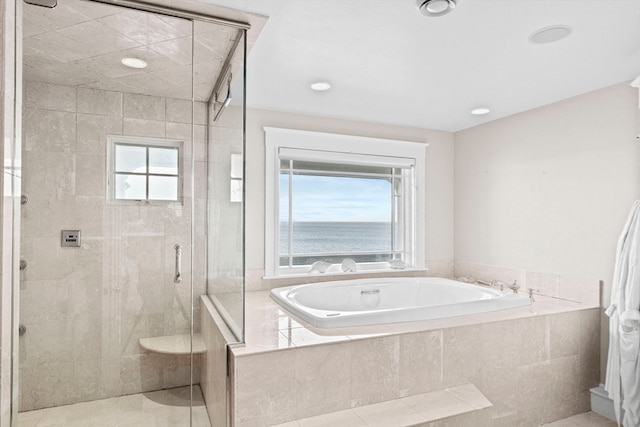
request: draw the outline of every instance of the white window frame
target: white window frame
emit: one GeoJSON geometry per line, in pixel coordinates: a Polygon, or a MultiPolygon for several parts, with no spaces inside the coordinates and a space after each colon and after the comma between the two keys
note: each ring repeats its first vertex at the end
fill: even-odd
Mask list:
{"type": "Polygon", "coordinates": [[[107,199],[109,204],[129,204],[134,205],[144,204],[165,206],[175,204],[182,205],[184,193],[184,141],[180,140],[142,137],[135,137],[120,135],[107,135],[107,171],[106,188],[107,199]],[[178,179],[177,200],[121,199],[115,198],[115,145],[128,145],[144,147],[173,148],[177,148],[178,152],[178,179]]]}
{"type": "MultiPolygon", "coordinates": [[[[338,163],[366,164],[372,166],[405,167],[411,162],[413,173],[413,179],[402,180],[407,194],[412,193],[412,198],[405,197],[405,233],[404,238],[406,262],[410,269],[423,269],[425,265],[424,249],[425,245],[424,230],[425,196],[425,157],[428,143],[375,138],[270,127],[264,127],[265,141],[265,278],[295,275],[308,275],[309,266],[280,267],[279,263],[280,247],[279,177],[281,152],[289,159],[314,160],[338,163]]],[[[391,270],[388,262],[358,263],[358,272],[370,272],[391,270]]],[[[333,264],[325,274],[342,273],[341,266],[333,264]]]]}

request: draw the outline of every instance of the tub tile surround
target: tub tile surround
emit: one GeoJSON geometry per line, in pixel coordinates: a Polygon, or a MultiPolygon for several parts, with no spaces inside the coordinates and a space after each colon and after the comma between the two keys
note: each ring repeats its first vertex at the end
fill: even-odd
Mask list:
{"type": "Polygon", "coordinates": [[[600,305],[600,281],[583,279],[549,273],[535,272],[523,269],[468,262],[456,261],[454,268],[454,277],[471,277],[484,280],[499,280],[510,286],[516,279],[521,288],[519,292],[525,292],[529,289],[534,289],[535,294],[581,302],[593,305],[600,305]]]}
{"type": "Polygon", "coordinates": [[[563,418],[588,410],[589,401],[588,390],[599,382],[599,310],[596,305],[538,296],[534,305],[496,312],[434,320],[336,329],[318,329],[285,312],[269,298],[267,291],[247,292],[246,345],[231,349],[231,374],[232,416],[235,427],[264,426],[279,424],[297,426],[313,425],[313,418],[325,414],[353,416],[357,408],[401,399],[471,383],[494,405],[480,413],[467,415],[474,426],[533,426],[563,418]]]}
{"type": "MultiPolygon", "coordinates": [[[[185,271],[183,284],[173,284],[173,243],[189,243],[191,207],[188,197],[180,207],[111,205],[106,202],[106,180],[105,175],[107,135],[158,136],[185,140],[185,173],[189,173],[191,155],[196,156],[196,182],[204,182],[205,125],[197,125],[194,130],[194,153],[191,149],[191,104],[180,100],[33,82],[25,82],[24,155],[26,167],[23,191],[30,199],[22,208],[22,256],[28,263],[28,269],[21,272],[21,320],[29,331],[20,340],[21,411],[189,384],[189,356],[163,355],[145,351],[139,345],[139,338],[188,333],[191,302],[189,284],[191,273],[185,271]],[[61,248],[59,242],[61,229],[81,229],[82,248],[61,248]],[[37,165],[37,170],[29,170],[28,165],[37,165]]],[[[204,259],[193,261],[195,296],[205,292],[204,259]]],[[[202,188],[196,187],[196,227],[204,227],[206,204],[202,188]]],[[[204,236],[196,236],[196,253],[204,253],[204,236]]],[[[197,122],[206,124],[205,108],[197,107],[197,122]]],[[[199,330],[199,305],[195,300],[195,328],[199,330]]],[[[191,251],[183,251],[183,265],[190,265],[191,251]]],[[[185,194],[191,194],[190,180],[185,180],[185,194]]]]}

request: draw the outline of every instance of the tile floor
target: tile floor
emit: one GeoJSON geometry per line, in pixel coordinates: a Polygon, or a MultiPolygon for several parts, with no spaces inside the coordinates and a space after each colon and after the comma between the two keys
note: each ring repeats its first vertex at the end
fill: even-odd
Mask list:
{"type": "MultiPolygon", "coordinates": [[[[18,418],[18,427],[189,427],[189,387],[172,389],[138,394],[19,413],[18,418]]],[[[545,427],[616,427],[616,423],[593,412],[586,412],[542,426],[545,427]]],[[[365,422],[366,416],[371,414],[359,414],[351,409],[342,413],[334,413],[333,416],[338,417],[331,425],[335,427],[340,425],[350,417],[349,427],[377,425],[382,419],[378,413],[375,422],[365,422]]],[[[193,427],[211,427],[200,389],[197,385],[194,389],[193,427]]],[[[285,423],[281,427],[316,426],[315,419],[306,419],[298,422],[285,423]]],[[[329,421],[323,418],[323,422],[329,421]]]]}
{"type": "MultiPolygon", "coordinates": [[[[182,387],[172,389],[150,392],[94,401],[18,413],[18,427],[189,427],[189,387],[182,387]]],[[[194,386],[193,427],[211,427],[199,386],[194,386]]]]}
{"type": "Polygon", "coordinates": [[[586,412],[568,418],[544,425],[543,427],[615,427],[617,426],[616,422],[603,417],[596,413],[592,412],[586,412]]]}
{"type": "MultiPolygon", "coordinates": [[[[388,427],[402,425],[414,425],[412,424],[399,423],[399,418],[380,417],[373,420],[368,420],[350,410],[346,410],[333,413],[328,416],[314,417],[282,424],[274,427],[366,427],[381,426],[388,427]]],[[[593,412],[587,412],[541,426],[542,427],[616,427],[616,423],[593,412]]],[[[464,427],[475,427],[470,425],[464,427]]]]}

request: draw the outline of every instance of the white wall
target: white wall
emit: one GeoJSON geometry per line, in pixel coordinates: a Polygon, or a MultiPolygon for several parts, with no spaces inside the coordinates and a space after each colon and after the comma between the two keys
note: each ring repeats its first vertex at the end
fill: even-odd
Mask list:
{"type": "Polygon", "coordinates": [[[638,92],[627,83],[623,83],[455,133],[455,251],[456,261],[505,266],[592,280],[603,280],[605,284],[605,305],[608,304],[615,254],[615,244],[633,201],[640,198],[640,142],[636,137],[639,131],[638,92]]]}
{"type": "Polygon", "coordinates": [[[428,143],[426,165],[426,215],[425,219],[426,241],[426,256],[427,266],[434,271],[445,271],[450,268],[453,257],[453,133],[404,127],[320,117],[255,109],[247,109],[247,140],[246,159],[247,165],[246,190],[247,194],[246,219],[247,246],[246,251],[247,286],[249,290],[269,287],[276,284],[272,281],[266,282],[261,280],[264,270],[264,192],[264,126],[268,126],[373,137],[414,141],[422,141],[428,143]]]}

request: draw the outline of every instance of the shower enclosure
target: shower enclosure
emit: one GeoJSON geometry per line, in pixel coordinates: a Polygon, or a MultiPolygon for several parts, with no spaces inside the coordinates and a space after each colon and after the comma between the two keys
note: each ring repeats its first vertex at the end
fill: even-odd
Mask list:
{"type": "Polygon", "coordinates": [[[164,425],[211,426],[198,385],[205,349],[199,335],[200,297],[211,297],[240,342],[243,334],[243,211],[244,89],[247,24],[133,1],[58,0],[54,8],[22,4],[23,95],[21,152],[22,192],[19,221],[20,271],[15,283],[20,325],[18,372],[14,379],[13,426],[40,425],[135,425],[143,420],[164,425]],[[100,410],[88,405],[89,418],[64,418],[73,412],[68,405],[98,401],[100,410]]]}

